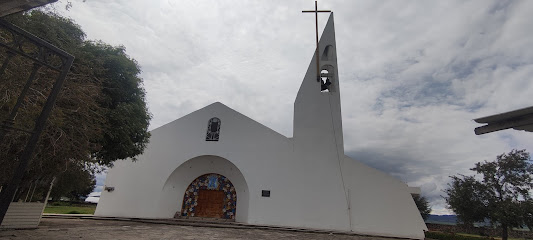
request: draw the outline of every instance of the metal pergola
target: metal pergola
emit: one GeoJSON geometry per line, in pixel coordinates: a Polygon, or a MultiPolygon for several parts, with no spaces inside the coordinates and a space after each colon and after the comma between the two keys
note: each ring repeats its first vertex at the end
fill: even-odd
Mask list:
{"type": "Polygon", "coordinates": [[[10,64],[11,60],[16,56],[24,58],[34,63],[31,72],[27,79],[22,90],[19,94],[16,103],[12,108],[7,119],[0,119],[0,145],[9,131],[22,131],[31,135],[22,153],[18,159],[18,163],[11,179],[0,192],[0,224],[2,223],[17,189],[33,156],[33,153],[63,84],[75,57],[68,53],[20,28],[1,18],[7,15],[28,10],[35,7],[42,6],[58,0],[9,0],[0,2],[0,32],[3,36],[0,40],[0,55],[3,59],[0,69],[0,78],[9,67],[21,67],[14,64],[10,64]],[[14,126],[15,117],[25,97],[37,74],[41,68],[46,68],[58,73],[51,91],[48,95],[45,103],[39,115],[35,121],[35,125],[33,129],[20,129],[14,126]]]}

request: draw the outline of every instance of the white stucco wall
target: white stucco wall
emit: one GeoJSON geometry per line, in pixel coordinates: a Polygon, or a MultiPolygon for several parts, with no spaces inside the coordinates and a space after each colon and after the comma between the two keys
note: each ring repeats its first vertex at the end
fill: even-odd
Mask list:
{"type": "Polygon", "coordinates": [[[349,196],[351,211],[351,225],[352,231],[372,235],[390,236],[420,239],[424,238],[424,230],[427,231],[424,221],[420,215],[412,197],[409,188],[406,184],[387,174],[346,156],[342,166],[343,174],[349,196]]]}
{"type": "MultiPolygon", "coordinates": [[[[292,141],[220,103],[215,103],[152,131],[152,136],[144,154],[138,157],[138,161],[134,162],[127,160],[118,162],[109,171],[104,185],[116,188],[113,192],[103,191],[95,214],[104,216],[147,217],[151,218],[172,217],[181,204],[183,193],[176,193],[179,198],[171,201],[161,194],[166,184],[179,184],[174,182],[175,178],[171,176],[183,163],[201,156],[213,156],[215,166],[228,166],[227,162],[221,165],[220,161],[227,161],[236,166],[248,185],[250,199],[249,204],[250,211],[241,211],[239,201],[237,208],[237,218],[248,219],[248,222],[258,222],[266,216],[261,210],[271,208],[277,205],[277,201],[282,192],[273,189],[285,185],[290,185],[291,181],[285,177],[271,177],[275,175],[286,176],[291,179],[289,172],[293,163],[286,161],[292,154],[292,141]],[[213,117],[218,117],[221,121],[220,141],[215,142],[204,141],[208,120],[213,117]],[[261,189],[272,190],[272,198],[266,199],[261,197],[261,189]]],[[[201,168],[197,165],[197,177],[203,174],[214,172],[212,167],[201,168]]],[[[282,220],[283,216],[268,218],[273,224],[278,223],[282,220]]],[[[232,177],[224,175],[233,182],[232,177]]],[[[243,198],[238,194],[238,201],[243,198]]],[[[189,185],[193,178],[185,184],[189,185]]]]}
{"type": "Polygon", "coordinates": [[[236,220],[249,223],[342,230],[349,230],[346,207],[337,207],[346,203],[342,201],[342,186],[338,177],[338,165],[332,165],[320,154],[303,158],[297,156],[294,150],[293,141],[267,128],[220,103],[215,103],[152,131],[152,136],[144,154],[138,157],[138,161],[132,162],[128,160],[118,162],[109,170],[105,185],[116,188],[113,192],[102,192],[95,214],[101,216],[112,216],[158,218],[171,218],[181,207],[184,190],[198,176],[213,172],[221,174],[229,178],[238,190],[236,220]],[[205,135],[208,120],[213,117],[218,117],[221,121],[220,141],[216,142],[205,142],[205,135]],[[271,190],[271,197],[261,197],[261,190],[271,190]],[[249,196],[243,196],[246,186],[249,196]],[[184,172],[188,165],[191,172],[184,172]],[[248,197],[248,203],[243,202],[248,197]]]}

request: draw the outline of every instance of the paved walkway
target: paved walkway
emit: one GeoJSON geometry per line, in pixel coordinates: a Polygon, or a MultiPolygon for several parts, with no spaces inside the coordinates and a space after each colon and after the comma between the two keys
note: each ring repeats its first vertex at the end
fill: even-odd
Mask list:
{"type": "Polygon", "coordinates": [[[329,239],[340,240],[391,240],[391,238],[386,238],[359,236],[330,233],[310,232],[303,230],[298,231],[297,229],[277,230],[275,228],[259,229],[252,227],[230,226],[232,227],[222,227],[218,224],[201,226],[201,222],[193,225],[184,225],[180,223],[179,225],[131,221],[104,220],[76,218],[43,218],[38,229],[30,230],[0,230],[0,239],[26,239],[30,240],[51,239],[63,240],[72,239],[115,239],[119,240],[126,239],[206,239],[204,240],[227,239],[278,240],[283,239],[329,240],[329,239]]]}

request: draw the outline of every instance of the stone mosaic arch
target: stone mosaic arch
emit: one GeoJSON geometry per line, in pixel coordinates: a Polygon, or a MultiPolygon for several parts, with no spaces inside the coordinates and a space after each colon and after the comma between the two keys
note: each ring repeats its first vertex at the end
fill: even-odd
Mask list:
{"type": "Polygon", "coordinates": [[[199,190],[203,189],[208,190],[222,190],[225,196],[224,199],[224,206],[222,210],[224,219],[235,219],[237,198],[236,192],[235,188],[231,182],[228,178],[222,175],[214,173],[210,173],[202,175],[197,178],[189,185],[184,194],[182,208],[181,212],[181,216],[185,216],[194,217],[197,204],[198,204],[198,194],[199,190]]]}

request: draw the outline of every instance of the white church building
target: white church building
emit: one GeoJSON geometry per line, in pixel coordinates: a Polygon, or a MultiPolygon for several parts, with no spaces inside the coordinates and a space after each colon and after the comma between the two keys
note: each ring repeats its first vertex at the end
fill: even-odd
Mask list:
{"type": "Polygon", "coordinates": [[[249,118],[219,102],[214,103],[151,131],[151,139],[144,153],[135,161],[118,161],[109,170],[95,215],[102,216],[148,218],[180,218],[195,217],[233,219],[237,222],[253,224],[285,226],[342,231],[371,235],[423,239],[426,227],[411,196],[412,187],[383,172],[370,167],[345,155],[344,149],[340,94],[333,15],[331,14],[320,41],[318,54],[322,80],[317,77],[317,59],[314,55],[294,102],[293,138],[287,137],[249,118]]]}

